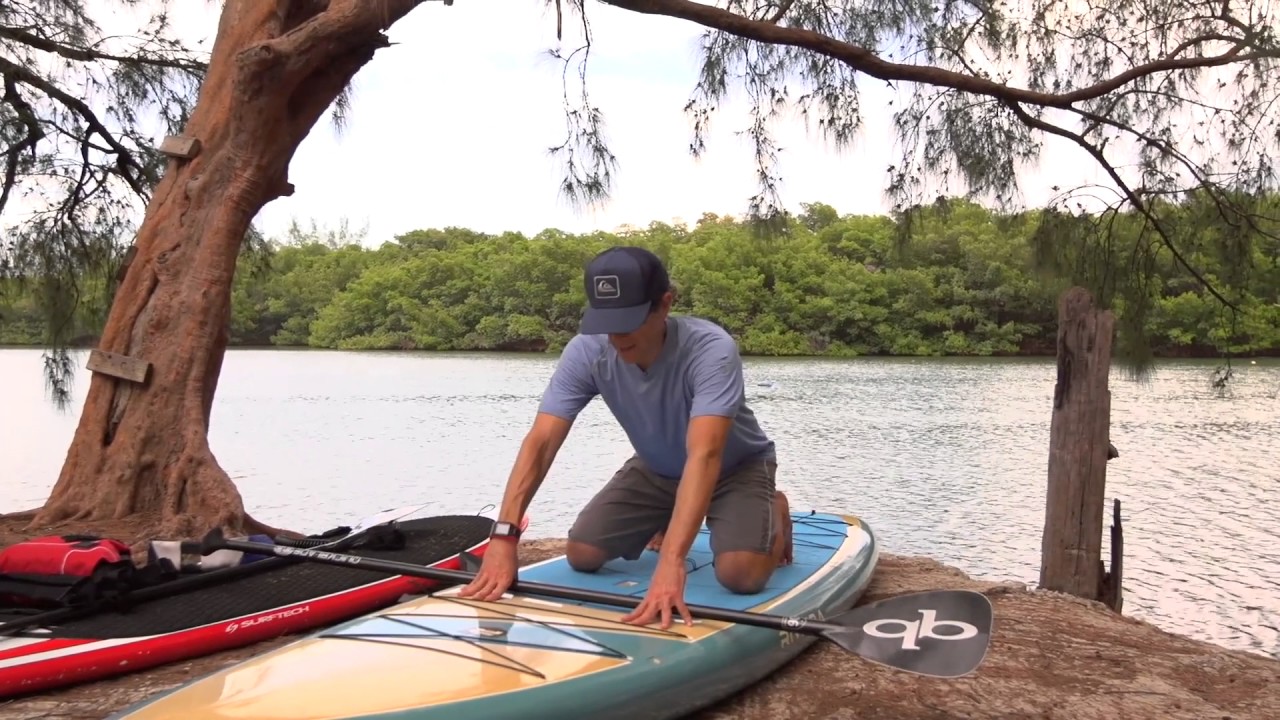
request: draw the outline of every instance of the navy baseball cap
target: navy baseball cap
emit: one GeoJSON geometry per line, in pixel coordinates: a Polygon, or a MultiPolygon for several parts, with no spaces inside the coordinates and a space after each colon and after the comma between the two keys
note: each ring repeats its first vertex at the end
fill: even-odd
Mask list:
{"type": "Polygon", "coordinates": [[[669,276],[661,260],[651,252],[640,247],[621,246],[608,249],[595,256],[586,266],[584,283],[588,304],[580,324],[581,334],[624,334],[634,331],[643,324],[654,302],[670,289],[669,276]]]}

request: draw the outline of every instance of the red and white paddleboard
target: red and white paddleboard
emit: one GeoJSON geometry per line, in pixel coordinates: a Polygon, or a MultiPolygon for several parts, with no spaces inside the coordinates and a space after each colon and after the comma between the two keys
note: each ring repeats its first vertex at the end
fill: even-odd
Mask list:
{"type": "MultiPolygon", "coordinates": [[[[141,603],[123,612],[108,610],[48,627],[30,627],[0,638],[0,699],[107,678],[333,624],[394,604],[403,595],[427,592],[438,582],[352,567],[339,567],[302,561],[271,568],[141,603]]],[[[462,552],[481,557],[488,545],[493,519],[474,514],[416,518],[395,524],[406,540],[402,549],[388,550],[354,547],[345,553],[451,569],[464,569],[462,552]]]]}

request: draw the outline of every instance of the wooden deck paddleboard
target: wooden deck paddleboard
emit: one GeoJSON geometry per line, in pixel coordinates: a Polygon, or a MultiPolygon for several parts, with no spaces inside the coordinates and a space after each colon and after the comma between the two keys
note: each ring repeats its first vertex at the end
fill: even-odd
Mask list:
{"type": "MultiPolygon", "coordinates": [[[[817,638],[754,626],[696,619],[692,628],[679,623],[666,630],[620,623],[628,609],[517,594],[492,603],[457,598],[456,587],[368,614],[195,681],[111,717],[117,720],[427,720],[514,720],[622,717],[674,718],[723,699],[781,667],[817,638]]],[[[817,512],[794,514],[794,563],[778,569],[765,590],[755,595],[730,594],[716,582],[705,527],[690,552],[686,599],[691,604],[786,615],[827,617],[853,606],[867,587],[878,560],[878,547],[871,529],[858,518],[817,512]]],[[[637,561],[614,561],[596,574],[576,573],[561,557],[520,569],[520,580],[643,597],[658,556],[650,551],[637,561]]]]}

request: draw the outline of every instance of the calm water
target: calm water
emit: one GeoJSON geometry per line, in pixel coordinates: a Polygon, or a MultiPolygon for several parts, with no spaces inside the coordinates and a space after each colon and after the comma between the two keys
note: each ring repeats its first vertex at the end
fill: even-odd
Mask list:
{"type": "MultiPolygon", "coordinates": [[[[757,413],[781,449],[780,482],[795,506],[847,511],[865,516],[890,552],[930,555],[982,578],[1037,582],[1054,368],[1049,360],[875,360],[835,361],[750,359],[747,371],[757,413]]],[[[399,354],[240,350],[228,353],[211,426],[211,445],[258,518],[302,530],[320,530],[392,506],[429,502],[431,512],[480,512],[501,499],[502,487],[555,358],[517,355],[399,354]]],[[[1125,533],[1126,612],[1197,638],[1280,657],[1280,548],[1274,528],[1280,513],[1280,362],[1240,363],[1233,390],[1220,398],[1208,385],[1213,363],[1164,364],[1150,384],[1138,385],[1114,375],[1112,437],[1122,455],[1109,465],[1107,499],[1121,498],[1125,533]]],[[[38,350],[0,350],[0,512],[40,505],[56,477],[75,426],[88,375],[81,371],[74,411],[60,415],[43,397],[38,350]]],[[[533,536],[562,536],[579,508],[630,452],[624,436],[598,401],[585,411],[531,508],[533,536]]]]}

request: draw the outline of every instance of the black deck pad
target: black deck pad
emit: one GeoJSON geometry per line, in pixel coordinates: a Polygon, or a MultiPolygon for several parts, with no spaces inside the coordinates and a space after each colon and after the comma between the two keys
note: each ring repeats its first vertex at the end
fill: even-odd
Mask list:
{"type": "MultiPolygon", "coordinates": [[[[390,577],[387,572],[298,561],[226,581],[139,603],[124,612],[107,610],[95,615],[66,621],[54,627],[14,633],[18,636],[53,638],[120,638],[168,633],[268,610],[346,590],[390,577]]],[[[348,554],[425,565],[433,564],[485,541],[492,528],[492,518],[475,515],[447,515],[407,520],[396,523],[405,538],[404,548],[379,550],[358,546],[343,552],[348,554]]],[[[23,616],[0,612],[0,622],[23,616]]]]}

